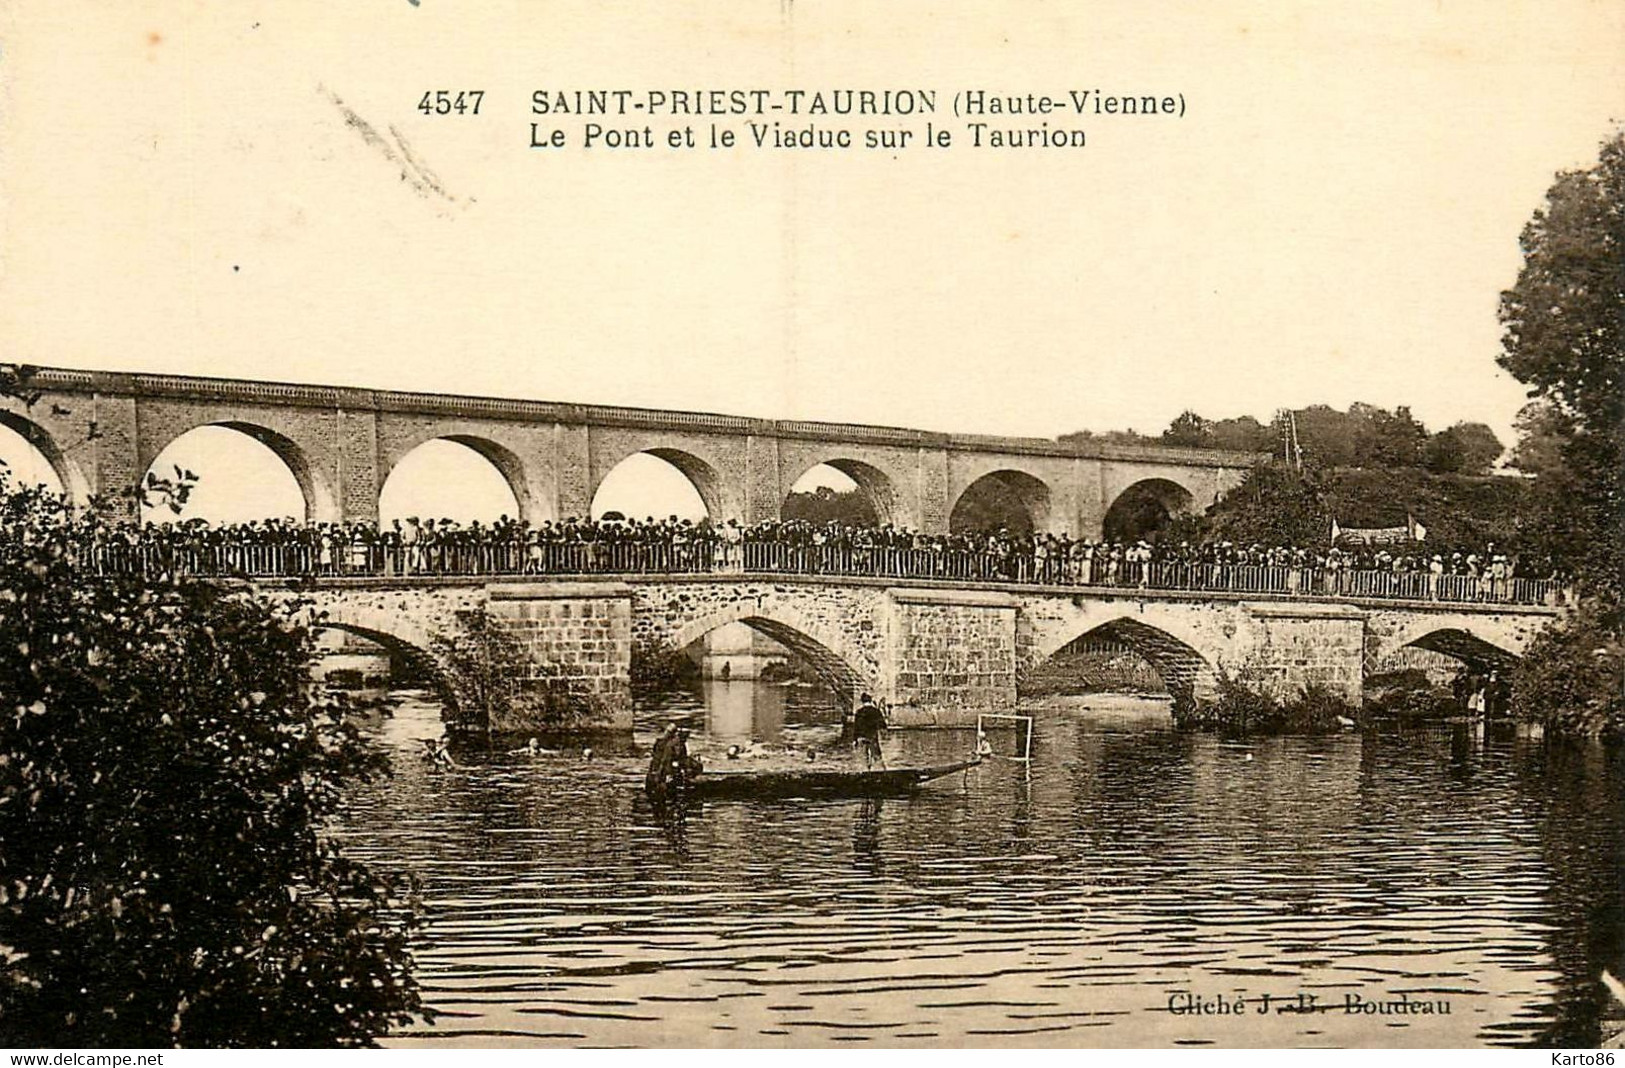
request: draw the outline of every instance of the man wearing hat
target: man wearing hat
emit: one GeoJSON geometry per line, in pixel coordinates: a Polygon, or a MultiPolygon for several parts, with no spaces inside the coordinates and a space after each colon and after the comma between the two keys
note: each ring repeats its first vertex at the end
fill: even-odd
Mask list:
{"type": "Polygon", "coordinates": [[[886,725],[884,713],[869,693],[862,693],[854,715],[853,728],[854,740],[863,755],[866,768],[871,767],[878,759],[883,769],[885,765],[880,743],[880,735],[886,725]]]}

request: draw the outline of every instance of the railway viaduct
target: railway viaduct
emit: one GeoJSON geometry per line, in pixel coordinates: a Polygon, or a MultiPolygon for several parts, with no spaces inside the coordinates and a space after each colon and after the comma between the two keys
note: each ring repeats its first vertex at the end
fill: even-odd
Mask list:
{"type": "Polygon", "coordinates": [[[1153,502],[1172,514],[1205,507],[1240,481],[1258,457],[1242,453],[952,434],[900,428],[746,418],[724,415],[194,377],[37,368],[27,378],[26,397],[0,396],[0,422],[27,438],[47,458],[66,492],[77,501],[134,487],[169,443],[194,428],[223,425],[266,444],[291,471],[304,497],[305,519],[315,521],[377,520],[382,485],[393,468],[417,447],[441,438],[472,448],[503,476],[524,518],[534,522],[589,514],[596,489],[619,463],[641,452],[670,462],[692,482],[712,519],[750,523],[777,518],[790,490],[810,468],[827,463],[855,481],[881,521],[934,534],[949,531],[956,503],[988,491],[1022,511],[1033,530],[1098,537],[1113,505],[1153,502]]]}

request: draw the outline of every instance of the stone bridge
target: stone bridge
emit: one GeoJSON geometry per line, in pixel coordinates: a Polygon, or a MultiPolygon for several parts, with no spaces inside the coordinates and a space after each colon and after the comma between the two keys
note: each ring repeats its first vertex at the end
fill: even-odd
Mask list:
{"type": "MultiPolygon", "coordinates": [[[[629,684],[634,658],[682,649],[724,624],[740,622],[766,634],[807,660],[838,692],[849,697],[864,688],[892,702],[907,722],[948,724],[1014,705],[1028,674],[1077,638],[1107,638],[1135,649],[1169,683],[1211,693],[1218,670],[1246,674],[1280,697],[1317,683],[1358,704],[1365,674],[1396,664],[1407,650],[1422,649],[1481,667],[1505,666],[1559,611],[1548,607],[1361,600],[1263,599],[1256,595],[994,584],[968,586],[875,579],[710,575],[562,579],[542,581],[336,579],[302,591],[261,587],[266,596],[307,599],[315,621],[399,647],[428,651],[436,635],[458,635],[468,612],[484,611],[517,640],[534,667],[535,686],[567,693],[605,727],[630,726],[629,684]]],[[[525,729],[522,721],[498,728],[525,729]]]]}
{"type": "Polygon", "coordinates": [[[504,478],[523,517],[533,522],[590,514],[595,492],[614,468],[635,454],[648,453],[670,462],[692,482],[712,519],[751,523],[776,518],[792,487],[813,467],[825,463],[853,478],[881,521],[937,534],[950,529],[955,508],[965,500],[994,501],[1015,516],[1012,526],[1099,537],[1115,505],[1126,514],[1154,503],[1171,514],[1208,506],[1259,458],[1250,454],[1094,443],[1069,447],[1054,440],[950,434],[898,428],[748,418],[724,415],[177,376],[48,369],[33,372],[24,398],[0,397],[0,421],[33,443],[51,464],[66,492],[80,502],[94,493],[114,497],[140,482],[166,445],[193,429],[214,425],[240,431],[270,448],[288,468],[302,491],[307,521],[377,520],[381,492],[392,470],[420,445],[446,439],[472,448],[504,478]]]}

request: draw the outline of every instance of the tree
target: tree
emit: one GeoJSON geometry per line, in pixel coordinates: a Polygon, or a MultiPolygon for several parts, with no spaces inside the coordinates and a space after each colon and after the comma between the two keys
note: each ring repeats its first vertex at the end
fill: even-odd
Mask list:
{"type": "Polygon", "coordinates": [[[1617,445],[1625,412],[1622,378],[1625,368],[1625,234],[1625,133],[1623,129],[1602,146],[1599,164],[1588,171],[1559,173],[1544,208],[1538,211],[1520,238],[1526,261],[1513,288],[1502,294],[1500,314],[1505,330],[1499,364],[1574,419],[1580,431],[1607,436],[1617,445]]]}
{"type": "Polygon", "coordinates": [[[1497,362],[1525,384],[1543,407],[1530,413],[1519,461],[1539,464],[1536,520],[1547,526],[1544,536],[1572,562],[1582,599],[1580,609],[1536,643],[1513,678],[1520,711],[1566,733],[1625,733],[1625,710],[1619,696],[1625,685],[1625,657],[1620,654],[1622,626],[1621,585],[1625,564],[1625,469],[1625,262],[1625,128],[1603,144],[1597,166],[1585,171],[1560,173],[1520,240],[1526,260],[1513,287],[1502,294],[1503,351],[1497,362]],[[1551,464],[1553,443],[1561,464],[1551,464]]]}
{"type": "Polygon", "coordinates": [[[1572,432],[1572,423],[1553,402],[1545,399],[1536,399],[1524,405],[1514,419],[1514,428],[1520,436],[1509,461],[1509,466],[1530,475],[1537,476],[1564,470],[1563,449],[1572,432]]]}
{"type": "Polygon", "coordinates": [[[1424,449],[1424,465],[1434,473],[1485,476],[1504,450],[1500,440],[1486,424],[1473,422],[1459,422],[1453,426],[1434,435],[1428,439],[1424,449]]]}
{"type": "Polygon", "coordinates": [[[1165,539],[1216,540],[1246,545],[1312,545],[1324,543],[1329,536],[1331,517],[1323,489],[1315,475],[1284,464],[1269,464],[1253,467],[1239,486],[1225,494],[1198,523],[1178,522],[1164,532],[1165,539]]]}
{"type": "Polygon", "coordinates": [[[1624,556],[1620,526],[1625,504],[1622,440],[1625,436],[1625,195],[1625,129],[1603,144],[1598,165],[1586,171],[1559,173],[1544,205],[1524,230],[1520,241],[1526,258],[1515,285],[1502,295],[1503,351],[1497,361],[1558,414],[1544,418],[1542,425],[1562,436],[1562,463],[1574,480],[1567,535],[1584,585],[1618,605],[1624,556]]]}
{"type": "Polygon", "coordinates": [[[1161,436],[1161,442],[1167,445],[1200,448],[1210,448],[1213,444],[1211,423],[1193,411],[1188,410],[1177,416],[1161,436]]]}
{"type": "Polygon", "coordinates": [[[1136,446],[1157,444],[1159,440],[1141,434],[1131,428],[1127,430],[1114,430],[1098,433],[1087,429],[1058,436],[1057,441],[1064,445],[1099,444],[1136,446]]]}
{"type": "Polygon", "coordinates": [[[996,478],[985,478],[979,480],[958,498],[950,515],[950,530],[954,533],[995,533],[1001,530],[1014,534],[1031,534],[1033,530],[1032,518],[1027,503],[1018,490],[996,478]]]}
{"type": "Polygon", "coordinates": [[[791,492],[781,508],[781,517],[787,520],[797,520],[820,525],[833,522],[848,526],[879,526],[879,519],[872,504],[862,491],[857,489],[837,490],[828,486],[819,486],[812,492],[791,492]]]}
{"type": "Polygon", "coordinates": [[[1235,418],[1218,420],[1208,423],[1212,447],[1226,450],[1269,453],[1278,449],[1279,439],[1276,429],[1262,424],[1252,416],[1241,416],[1235,418]]]}
{"type": "Polygon", "coordinates": [[[1306,462],[1318,468],[1323,469],[1355,466],[1359,452],[1355,422],[1349,415],[1326,405],[1313,405],[1295,412],[1299,440],[1306,462]]]}
{"type": "Polygon", "coordinates": [[[1344,413],[1322,404],[1295,411],[1299,441],[1307,462],[1322,470],[1346,467],[1399,468],[1420,466],[1428,436],[1426,429],[1415,419],[1407,406],[1399,406],[1392,412],[1374,405],[1356,402],[1344,413]]]}
{"type": "Polygon", "coordinates": [[[1600,734],[1615,739],[1625,738],[1625,647],[1620,642],[1617,620],[1610,621],[1606,607],[1596,598],[1587,600],[1562,625],[1548,628],[1536,637],[1513,675],[1513,706],[1523,712],[1538,711],[1538,717],[1560,733],[1570,735],[1600,734]]]}
{"type": "Polygon", "coordinates": [[[71,518],[61,500],[38,491],[11,492],[0,476],[0,905],[0,1036],[15,1046],[360,1046],[422,1014],[407,941],[418,913],[408,886],[345,857],[324,830],[349,786],[386,772],[385,759],[365,741],[346,702],[319,694],[309,671],[314,641],[289,608],[273,609],[244,591],[191,581],[146,584],[92,574],[75,561],[96,520],[71,518]]]}
{"type": "Polygon", "coordinates": [[[1428,435],[1426,429],[1414,419],[1408,406],[1398,406],[1392,413],[1375,405],[1356,403],[1350,406],[1348,415],[1353,425],[1355,466],[1399,468],[1419,466],[1422,461],[1423,451],[1428,435]]]}

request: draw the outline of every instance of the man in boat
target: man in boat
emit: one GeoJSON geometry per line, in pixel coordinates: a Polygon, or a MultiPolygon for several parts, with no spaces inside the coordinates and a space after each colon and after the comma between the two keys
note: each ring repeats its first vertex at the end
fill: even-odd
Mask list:
{"type": "Polygon", "coordinates": [[[701,762],[698,758],[690,755],[687,749],[688,730],[679,725],[673,742],[671,760],[673,781],[679,792],[686,794],[689,785],[703,770],[701,762]]]}
{"type": "Polygon", "coordinates": [[[688,753],[686,744],[687,732],[675,721],[671,721],[654,744],[645,782],[647,794],[654,800],[661,801],[686,794],[689,783],[703,770],[700,761],[688,753]]]}
{"type": "Polygon", "coordinates": [[[678,732],[678,724],[672,720],[656,740],[651,751],[651,758],[645,781],[646,791],[650,798],[657,801],[664,800],[670,791],[673,777],[673,752],[678,732]]]}
{"type": "Polygon", "coordinates": [[[869,693],[862,693],[854,714],[853,729],[855,743],[861,751],[866,768],[872,767],[877,759],[884,770],[885,765],[880,743],[881,732],[886,728],[885,714],[869,693]]]}

